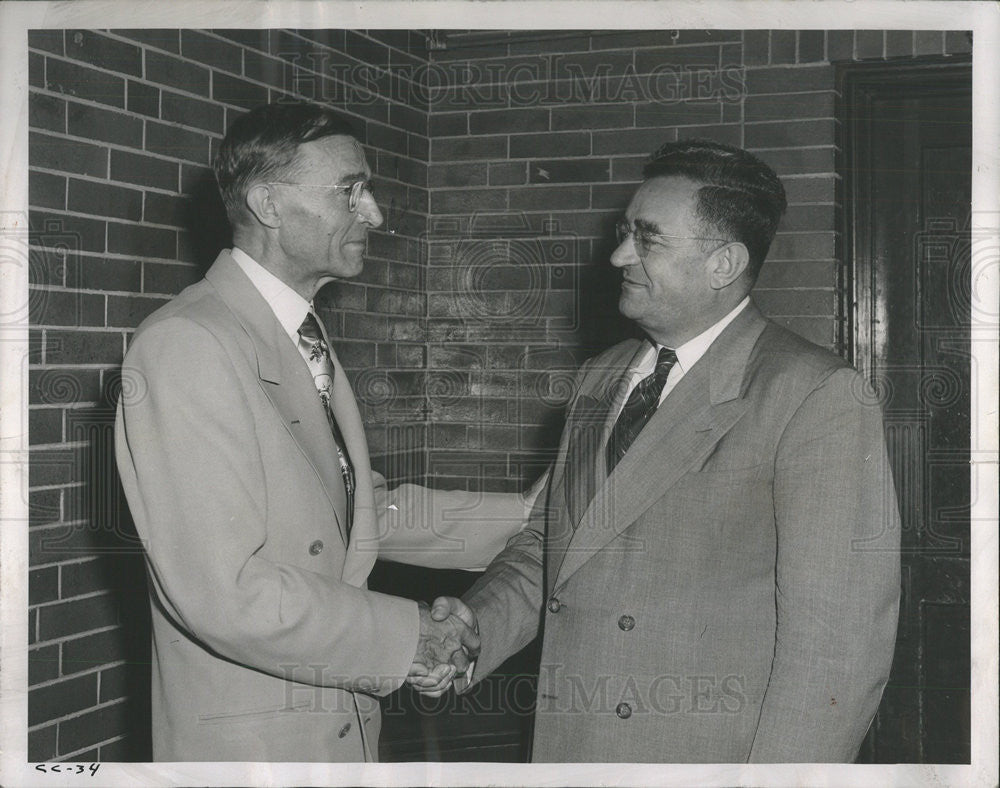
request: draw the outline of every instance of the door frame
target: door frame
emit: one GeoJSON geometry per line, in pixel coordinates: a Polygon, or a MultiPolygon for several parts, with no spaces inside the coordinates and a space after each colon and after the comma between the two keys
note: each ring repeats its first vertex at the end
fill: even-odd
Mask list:
{"type": "Polygon", "coordinates": [[[846,63],[837,65],[836,81],[839,97],[837,116],[842,158],[837,168],[843,179],[842,246],[838,255],[842,261],[838,274],[839,312],[837,344],[843,356],[866,376],[873,385],[878,383],[873,351],[876,326],[880,318],[876,298],[875,279],[876,269],[871,228],[873,224],[870,180],[864,176],[872,170],[870,107],[875,89],[891,86],[901,89],[919,87],[946,94],[952,88],[972,86],[972,56],[962,56],[930,57],[902,62],[846,63]]]}

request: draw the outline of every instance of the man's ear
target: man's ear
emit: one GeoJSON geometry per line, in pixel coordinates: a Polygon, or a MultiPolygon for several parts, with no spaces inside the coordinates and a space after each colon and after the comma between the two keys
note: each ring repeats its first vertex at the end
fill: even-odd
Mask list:
{"type": "Polygon", "coordinates": [[[748,268],[749,260],[749,253],[745,246],[738,242],[732,242],[716,250],[710,257],[710,286],[716,290],[722,290],[737,281],[748,268]]]}
{"type": "Polygon", "coordinates": [[[273,192],[267,184],[256,184],[247,191],[246,198],[246,206],[256,219],[264,226],[275,229],[281,225],[281,219],[280,210],[273,198],[273,192]]]}

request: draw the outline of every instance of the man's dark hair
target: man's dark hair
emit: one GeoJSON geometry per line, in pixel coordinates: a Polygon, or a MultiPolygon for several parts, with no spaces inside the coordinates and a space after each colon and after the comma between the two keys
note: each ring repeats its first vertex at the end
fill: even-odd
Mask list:
{"type": "Polygon", "coordinates": [[[258,107],[237,119],[230,127],[220,147],[214,163],[215,177],[230,221],[234,226],[246,222],[245,196],[248,189],[253,183],[270,178],[280,179],[295,157],[299,145],[330,136],[348,136],[359,138],[348,118],[322,106],[304,102],[290,103],[274,103],[258,107]]]}
{"type": "Polygon", "coordinates": [[[749,252],[748,274],[752,283],[756,280],[787,204],[784,188],[775,172],[767,165],[745,150],[702,139],[687,139],[665,144],[652,154],[644,167],[643,174],[646,179],[664,176],[678,176],[687,178],[699,184],[696,214],[705,226],[706,234],[714,234],[743,243],[749,252]]]}

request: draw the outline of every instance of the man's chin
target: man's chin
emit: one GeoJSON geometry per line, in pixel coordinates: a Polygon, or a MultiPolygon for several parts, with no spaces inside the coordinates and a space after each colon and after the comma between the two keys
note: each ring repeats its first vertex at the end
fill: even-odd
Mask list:
{"type": "Polygon", "coordinates": [[[639,306],[635,298],[631,297],[624,288],[620,295],[618,303],[618,308],[620,313],[627,318],[634,319],[639,312],[639,306]]]}
{"type": "Polygon", "coordinates": [[[337,272],[324,274],[319,281],[318,286],[321,287],[328,283],[357,277],[363,272],[363,265],[359,265],[355,266],[341,266],[337,272]]]}
{"type": "Polygon", "coordinates": [[[353,243],[346,245],[344,257],[345,268],[352,272],[347,276],[356,276],[360,274],[364,267],[364,258],[367,247],[367,243],[363,241],[359,243],[353,243]]]}
{"type": "Polygon", "coordinates": [[[345,248],[343,256],[337,268],[336,278],[352,278],[361,274],[364,268],[364,244],[359,247],[351,245],[345,248]]]}

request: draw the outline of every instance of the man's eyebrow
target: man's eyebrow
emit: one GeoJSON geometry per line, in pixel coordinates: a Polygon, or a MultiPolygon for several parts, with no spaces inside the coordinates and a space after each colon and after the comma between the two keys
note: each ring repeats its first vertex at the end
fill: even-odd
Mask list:
{"type": "Polygon", "coordinates": [[[362,181],[367,180],[372,176],[364,171],[358,171],[356,172],[343,175],[339,180],[340,183],[348,184],[352,184],[358,181],[362,181]]]}
{"type": "Polygon", "coordinates": [[[660,233],[660,226],[654,222],[642,219],[634,219],[634,225],[637,229],[656,234],[660,233]]]}

